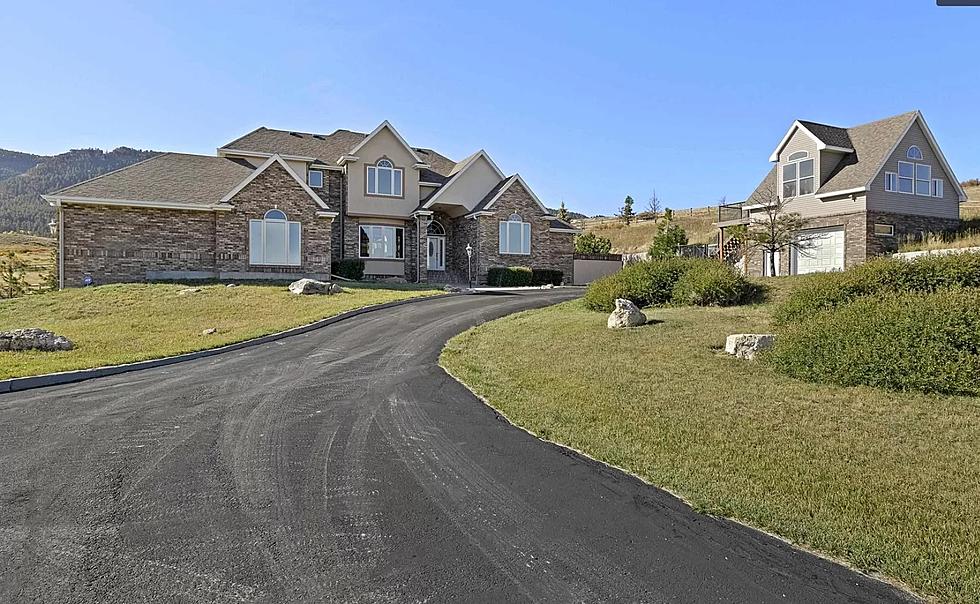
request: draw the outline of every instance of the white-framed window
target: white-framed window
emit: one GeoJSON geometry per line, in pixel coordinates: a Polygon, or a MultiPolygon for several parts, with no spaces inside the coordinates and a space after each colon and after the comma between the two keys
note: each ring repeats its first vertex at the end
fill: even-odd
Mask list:
{"type": "Polygon", "coordinates": [[[884,236],[894,236],[894,225],[890,224],[874,223],[874,234],[884,236]]]}
{"type": "Polygon", "coordinates": [[[915,177],[916,181],[915,186],[915,194],[923,196],[931,196],[931,166],[924,164],[915,164],[915,177]]]}
{"type": "Polygon", "coordinates": [[[510,254],[529,255],[531,246],[531,224],[523,221],[522,217],[519,214],[515,213],[509,216],[507,220],[499,222],[499,252],[502,254],[510,254]]]}
{"type": "Polygon", "coordinates": [[[808,152],[803,151],[794,153],[789,156],[789,161],[782,166],[782,190],[784,199],[805,195],[811,195],[814,191],[814,160],[808,158],[808,152]]]}
{"type": "Polygon", "coordinates": [[[898,192],[898,177],[897,173],[893,172],[885,172],[885,190],[888,192],[898,192]]]}
{"type": "Polygon", "coordinates": [[[296,221],[289,221],[285,213],[277,208],[267,211],[262,219],[249,219],[249,263],[253,265],[274,265],[297,266],[301,265],[301,223],[296,221]]]}
{"type": "Polygon", "coordinates": [[[898,161],[898,192],[908,194],[913,194],[914,188],[914,164],[910,162],[898,161]]]}
{"type": "Polygon", "coordinates": [[[940,198],[944,196],[944,181],[941,179],[932,179],[932,196],[940,198]]]}
{"type": "Polygon", "coordinates": [[[907,158],[914,160],[923,160],[923,155],[920,148],[915,145],[913,145],[908,148],[907,153],[907,158]]]}
{"type": "Polygon", "coordinates": [[[392,162],[387,159],[381,159],[375,165],[367,167],[366,183],[367,193],[373,195],[400,197],[402,196],[403,169],[399,168],[395,168],[392,162]]]}
{"type": "Polygon", "coordinates": [[[311,188],[323,188],[323,172],[319,170],[309,170],[308,175],[308,183],[311,188]]]}
{"type": "Polygon", "coordinates": [[[360,237],[359,254],[361,258],[390,259],[404,259],[404,229],[399,227],[380,225],[360,225],[360,237]]]}

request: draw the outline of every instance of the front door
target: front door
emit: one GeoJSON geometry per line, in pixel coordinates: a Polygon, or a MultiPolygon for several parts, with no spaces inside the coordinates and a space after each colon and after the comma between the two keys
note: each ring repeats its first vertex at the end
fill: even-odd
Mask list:
{"type": "Polygon", "coordinates": [[[427,269],[430,271],[445,271],[445,237],[439,236],[428,236],[427,269]]]}

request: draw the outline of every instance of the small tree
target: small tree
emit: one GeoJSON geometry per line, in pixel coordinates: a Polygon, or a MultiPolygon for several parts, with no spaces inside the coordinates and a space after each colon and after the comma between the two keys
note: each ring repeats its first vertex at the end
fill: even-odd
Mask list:
{"type": "Polygon", "coordinates": [[[606,254],[610,253],[612,246],[611,240],[607,238],[599,236],[592,232],[586,232],[575,237],[575,252],[583,254],[606,254]]]}
{"type": "Polygon", "coordinates": [[[0,258],[0,297],[13,298],[25,293],[27,289],[27,284],[23,277],[22,273],[24,264],[17,257],[14,252],[10,251],[2,258],[0,258]]]}
{"type": "Polygon", "coordinates": [[[659,259],[672,257],[677,255],[677,247],[688,244],[688,238],[685,230],[680,225],[673,223],[673,214],[670,209],[666,209],[664,215],[664,219],[658,226],[657,234],[647,253],[651,259],[655,258],[659,259]]]}
{"type": "Polygon", "coordinates": [[[562,201],[559,208],[556,213],[556,217],[561,220],[567,222],[569,219],[568,211],[563,201],[562,201]]]}
{"type": "Polygon", "coordinates": [[[657,194],[655,189],[648,200],[647,209],[648,215],[649,213],[651,217],[655,222],[659,217],[661,212],[662,204],[657,194]]]}
{"type": "Polygon", "coordinates": [[[774,182],[766,182],[755,191],[746,204],[760,207],[762,211],[745,228],[743,238],[747,251],[755,250],[761,252],[768,261],[770,275],[777,275],[775,255],[783,250],[796,251],[809,249],[813,246],[812,237],[799,232],[806,227],[807,221],[798,213],[787,211],[788,200],[780,196],[774,182]]]}
{"type": "Polygon", "coordinates": [[[635,215],[633,209],[633,205],[634,201],[632,197],[628,195],[625,199],[621,211],[620,209],[619,217],[623,220],[626,225],[630,225],[635,215]]]}

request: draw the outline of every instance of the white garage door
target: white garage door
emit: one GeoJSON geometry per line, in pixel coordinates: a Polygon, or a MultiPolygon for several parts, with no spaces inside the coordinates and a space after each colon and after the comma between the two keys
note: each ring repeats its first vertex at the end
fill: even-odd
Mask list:
{"type": "Polygon", "coordinates": [[[801,244],[802,248],[795,251],[795,265],[797,274],[802,274],[844,270],[844,232],[842,228],[815,231],[807,231],[807,236],[801,244]]]}

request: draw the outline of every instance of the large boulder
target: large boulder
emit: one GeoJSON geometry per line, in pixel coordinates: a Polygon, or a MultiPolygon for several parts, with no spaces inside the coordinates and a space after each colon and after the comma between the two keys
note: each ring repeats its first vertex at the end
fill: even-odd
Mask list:
{"type": "Polygon", "coordinates": [[[292,283],[288,287],[289,291],[294,294],[301,295],[326,295],[338,293],[343,291],[341,287],[332,283],[307,278],[303,278],[292,283]]]}
{"type": "Polygon", "coordinates": [[[40,350],[46,352],[72,350],[75,346],[67,337],[57,335],[50,331],[37,328],[26,328],[0,332],[0,351],[40,350]]]}
{"type": "Polygon", "coordinates": [[[607,322],[607,327],[613,329],[635,327],[645,325],[647,321],[647,317],[632,301],[625,299],[615,299],[615,309],[609,316],[607,322]]]}
{"type": "Polygon", "coordinates": [[[733,334],[726,337],[725,352],[736,357],[750,360],[755,358],[756,354],[771,347],[775,341],[775,334],[733,334]]]}

